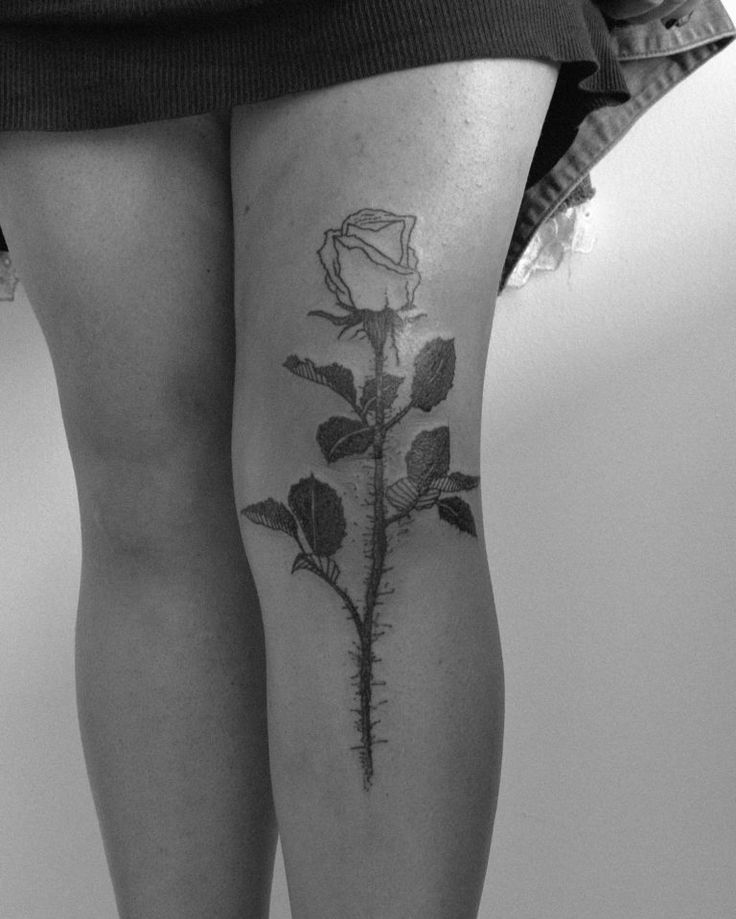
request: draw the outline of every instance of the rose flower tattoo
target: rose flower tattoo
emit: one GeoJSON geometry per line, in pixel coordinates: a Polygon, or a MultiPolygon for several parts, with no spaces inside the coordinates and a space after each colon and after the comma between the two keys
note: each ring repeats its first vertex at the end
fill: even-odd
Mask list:
{"type": "Polygon", "coordinates": [[[336,557],[347,534],[343,500],[333,487],[310,474],[290,487],[286,505],[270,497],[240,510],[249,521],[284,533],[298,546],[291,573],[306,572],[321,580],[339,599],[358,635],[351,656],[355,662],[356,727],[360,742],[351,748],[358,751],[365,789],[370,789],[374,776],[374,746],[388,739],[375,737],[377,704],[373,697],[374,687],[386,685],[374,679],[374,641],[385,633],[378,625],[379,608],[393,592],[384,585],[393,528],[410,523],[413,515],[436,508],[441,521],[472,537],[477,536],[472,510],[458,494],[478,487],[480,477],[450,470],[450,427],[430,427],[417,433],[405,455],[405,475],[387,482],[386,446],[409,411],[429,412],[448,396],[453,384],[456,357],[453,339],[434,338],[424,343],[414,358],[411,379],[387,371],[387,348],[393,345],[393,369],[401,369],[396,338],[411,334],[413,325],[425,314],[417,314],[413,299],[421,280],[416,253],[409,243],[417,218],[377,209],[363,209],[347,217],[339,230],[328,230],[318,254],[325,271],[325,281],[341,313],[316,310],[309,312],[341,328],[338,339],[349,329],[372,349],[372,371],[358,390],[353,372],[338,362],[319,367],[308,358],[289,355],[283,366],[299,378],[328,387],[346,402],[351,414],[332,416],[318,426],[315,439],[328,465],[348,457],[369,458],[368,505],[365,524],[365,568],[360,599],[348,592],[336,557]]]}

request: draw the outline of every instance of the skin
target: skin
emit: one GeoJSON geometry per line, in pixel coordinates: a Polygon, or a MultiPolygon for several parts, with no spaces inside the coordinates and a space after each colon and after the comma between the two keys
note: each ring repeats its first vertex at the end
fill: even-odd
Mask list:
{"type": "Polygon", "coordinates": [[[235,514],[229,454],[234,364],[232,301],[232,226],[229,169],[229,117],[205,116],[97,132],[0,134],[0,208],[12,256],[49,345],[78,489],[83,549],[76,646],[78,708],[85,755],[121,919],[266,917],[276,834],[268,771],[262,619],[235,514]]]}
{"type": "MultiPolygon", "coordinates": [[[[233,442],[234,488],[239,509],[269,496],[284,501],[291,484],[312,473],[343,497],[350,535],[335,558],[356,596],[362,596],[364,511],[360,498],[367,474],[361,457],[327,463],[314,437],[317,425],[347,408],[333,392],[301,380],[282,366],[289,354],[312,358],[318,365],[340,362],[360,380],[373,371],[370,347],[308,311],[338,312],[317,254],[326,232],[363,207],[417,216],[412,238],[422,279],[414,300],[427,317],[411,329],[408,346],[413,352],[435,338],[453,339],[457,357],[452,390],[431,413],[411,412],[386,443],[386,466],[397,471],[417,434],[444,422],[451,430],[452,469],[479,471],[482,389],[495,293],[534,145],[555,83],[555,69],[543,62],[479,61],[421,69],[237,110],[233,120],[233,181],[236,253],[235,291],[237,344],[233,442]]],[[[295,544],[285,535],[241,519],[241,528],[262,603],[266,643],[272,780],[294,918],[299,919],[469,919],[475,915],[483,885],[499,781],[503,708],[503,676],[478,489],[462,496],[472,507],[480,537],[460,533],[438,519],[436,510],[416,517],[406,538],[390,557],[389,595],[380,613],[391,627],[375,646],[382,705],[372,782],[366,791],[358,758],[351,678],[356,668],[347,654],[356,631],[331,590],[307,571],[290,574],[295,544]]],[[[411,373],[408,357],[399,372],[411,373]]]]}
{"type": "Polygon", "coordinates": [[[315,427],[333,412],[335,394],[299,379],[282,366],[290,353],[342,364],[363,379],[365,350],[307,311],[334,308],[317,255],[325,232],[362,207],[416,215],[414,240],[422,278],[416,299],[426,315],[409,344],[415,351],[434,339],[453,340],[457,359],[451,389],[429,416],[417,410],[392,432],[386,468],[400,467],[416,436],[436,423],[451,430],[452,470],[479,472],[483,379],[499,277],[557,71],[542,61],[477,60],[399,72],[197,118],[72,134],[8,133],[0,135],[0,212],[13,256],[49,346],[79,493],[83,558],[77,630],[77,686],[85,755],[121,919],[266,919],[278,818],[294,919],[473,919],[482,892],[499,784],[503,718],[503,670],[478,489],[464,495],[476,521],[476,539],[435,517],[419,517],[393,558],[392,588],[381,614],[393,627],[379,646],[387,699],[370,790],[362,780],[351,703],[350,627],[325,584],[305,571],[290,574],[294,551],[283,534],[252,525],[239,511],[314,472],[343,496],[362,485],[365,476],[352,463],[326,464],[314,440],[315,427]]]}

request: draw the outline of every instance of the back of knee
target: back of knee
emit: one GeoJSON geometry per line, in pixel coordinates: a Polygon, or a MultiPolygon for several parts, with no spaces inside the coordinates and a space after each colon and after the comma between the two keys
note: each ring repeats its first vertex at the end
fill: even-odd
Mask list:
{"type": "Polygon", "coordinates": [[[122,457],[108,453],[76,458],[75,464],[82,528],[83,548],[86,555],[134,559],[137,564],[146,563],[157,566],[189,555],[189,550],[201,543],[204,534],[213,540],[225,514],[233,515],[229,455],[226,445],[219,449],[203,448],[196,444],[158,441],[156,445],[140,442],[136,451],[130,444],[122,457]]]}
{"type": "Polygon", "coordinates": [[[189,382],[173,373],[166,386],[141,387],[140,398],[135,398],[128,387],[118,400],[112,387],[88,399],[86,412],[79,397],[66,407],[65,420],[77,484],[85,552],[101,552],[155,558],[179,549],[189,533],[201,530],[204,521],[211,520],[227,506],[232,513],[232,484],[230,458],[230,402],[227,396],[208,391],[193,372],[189,382]]]}

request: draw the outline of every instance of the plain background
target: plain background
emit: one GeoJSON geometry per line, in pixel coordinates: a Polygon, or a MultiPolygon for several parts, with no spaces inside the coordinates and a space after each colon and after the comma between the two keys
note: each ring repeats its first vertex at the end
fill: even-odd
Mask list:
{"type": "MultiPolygon", "coordinates": [[[[508,704],[501,797],[481,919],[726,919],[736,914],[736,292],[736,55],[731,47],[692,76],[655,107],[593,172],[595,249],[499,298],[489,358],[484,423],[484,504],[490,562],[505,652],[508,704]]],[[[115,911],[84,769],[73,704],[73,628],[80,554],[74,481],[63,435],[49,357],[21,289],[15,303],[0,303],[0,914],[3,919],[113,919],[115,911]]],[[[272,919],[290,917],[281,860],[274,884],[272,919]]]]}

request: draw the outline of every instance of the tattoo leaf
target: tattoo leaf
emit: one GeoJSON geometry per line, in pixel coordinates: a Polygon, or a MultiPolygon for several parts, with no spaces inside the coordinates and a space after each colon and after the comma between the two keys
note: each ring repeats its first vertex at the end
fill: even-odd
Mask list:
{"type": "Polygon", "coordinates": [[[263,501],[248,506],[242,509],[241,513],[254,523],[266,526],[272,529],[282,531],[295,538],[297,534],[297,526],[294,517],[284,504],[269,498],[263,501]]]}
{"type": "Polygon", "coordinates": [[[358,420],[339,416],[333,416],[328,421],[321,424],[317,431],[317,441],[327,462],[330,463],[349,455],[359,455],[363,453],[372,445],[374,438],[374,430],[358,420]]]}
{"type": "Polygon", "coordinates": [[[412,509],[421,510],[434,506],[440,496],[440,490],[433,486],[421,492],[410,478],[402,478],[387,488],[385,493],[387,501],[402,514],[408,514],[412,509]]]}
{"type": "Polygon", "coordinates": [[[439,515],[441,519],[453,525],[458,529],[473,536],[477,536],[474,518],[468,503],[457,497],[439,499],[438,506],[439,515]]]}
{"type": "Polygon", "coordinates": [[[293,564],[291,573],[301,570],[308,570],[327,581],[334,586],[336,585],[339,577],[340,571],[339,567],[333,559],[329,558],[322,558],[318,556],[305,553],[299,553],[296,557],[293,564]]]}
{"type": "Polygon", "coordinates": [[[440,497],[440,491],[435,488],[429,488],[422,493],[419,498],[416,505],[416,510],[423,510],[434,506],[440,497]]]}
{"type": "Polygon", "coordinates": [[[300,377],[329,387],[352,405],[356,403],[356,390],[352,371],[336,362],[325,366],[316,366],[312,360],[308,358],[303,360],[294,355],[290,355],[282,365],[291,372],[300,377]]]}
{"type": "Polygon", "coordinates": [[[406,461],[408,476],[416,485],[419,492],[423,492],[432,480],[444,477],[448,473],[450,456],[450,438],[448,426],[445,426],[423,431],[416,436],[406,456],[406,461]]]}
{"type": "Polygon", "coordinates": [[[446,398],[453,384],[456,358],[453,339],[435,338],[424,345],[415,360],[411,396],[411,403],[427,413],[435,406],[446,398]]]}
{"type": "Polygon", "coordinates": [[[325,483],[319,480],[312,474],[291,487],[288,498],[289,505],[297,519],[314,554],[318,556],[331,556],[339,549],[346,534],[346,525],[342,501],[335,490],[325,483]]]}
{"type": "Polygon", "coordinates": [[[471,490],[477,487],[480,481],[480,477],[465,474],[457,472],[453,472],[446,476],[434,479],[431,484],[442,492],[451,493],[462,491],[471,490]]]}
{"type": "Polygon", "coordinates": [[[397,510],[402,513],[407,513],[416,506],[419,496],[418,488],[410,478],[402,478],[388,487],[385,493],[387,501],[397,510]]]}
{"type": "MultiPolygon", "coordinates": [[[[383,400],[386,408],[390,408],[397,396],[399,388],[404,378],[390,374],[384,374],[383,379],[383,400]]],[[[360,402],[360,407],[362,411],[374,411],[377,390],[375,377],[371,377],[365,382],[360,402]]]]}

